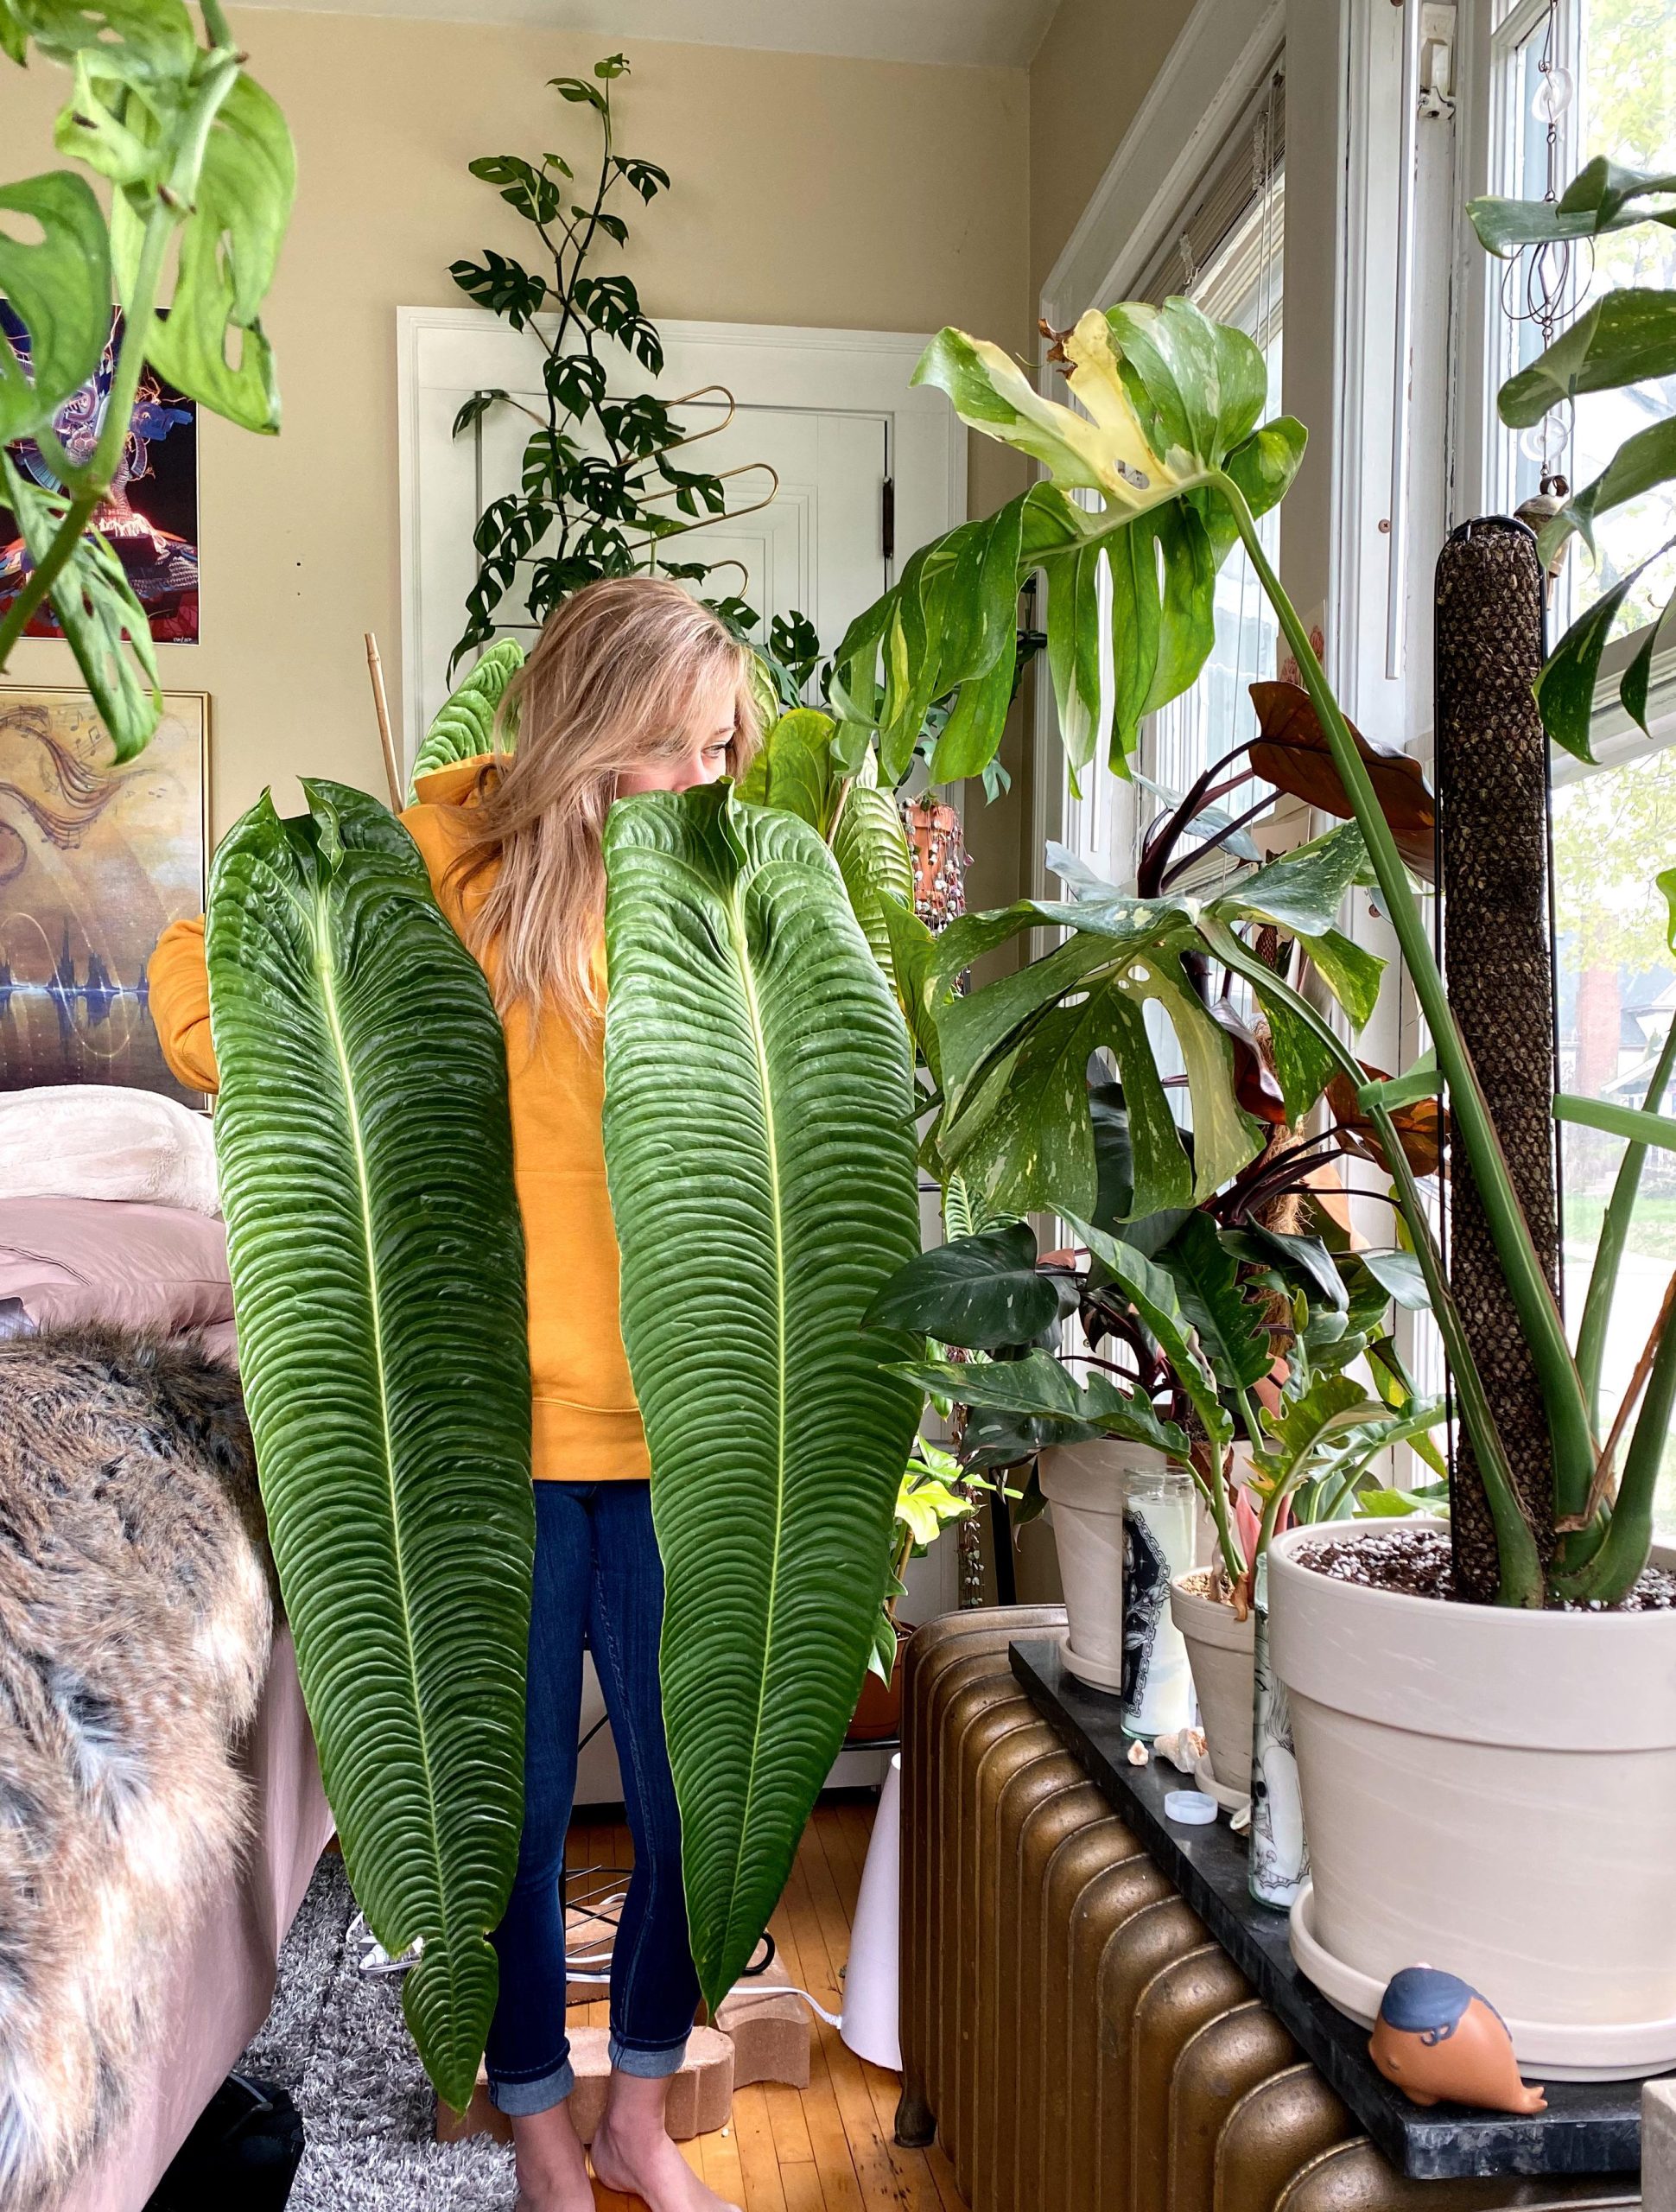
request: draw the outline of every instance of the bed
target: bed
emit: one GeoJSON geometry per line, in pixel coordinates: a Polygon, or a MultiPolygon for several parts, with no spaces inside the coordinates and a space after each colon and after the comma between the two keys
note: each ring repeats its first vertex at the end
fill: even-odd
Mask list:
{"type": "MultiPolygon", "coordinates": [[[[215,1207],[213,1149],[204,1118],[148,1093],[82,1090],[12,1094],[0,1100],[0,1347],[11,1355],[14,1389],[26,1375],[18,1358],[85,1346],[77,1329],[119,1329],[112,1341],[167,1358],[170,1346],[184,1346],[168,1372],[218,1390],[243,1433],[224,1230],[215,1207]]],[[[144,2032],[130,2039],[118,2087],[58,2141],[51,2188],[41,2188],[43,2150],[32,2173],[35,2202],[67,2212],[139,2212],[196,2120],[268,2015],[280,1946],[333,1830],[297,1676],[294,1645],[268,1589],[253,1604],[263,1624],[238,1719],[222,1745],[235,1775],[231,1795],[248,1786],[247,1847],[215,1856],[171,1926],[150,1925],[144,2032]]],[[[0,2044],[0,2162],[53,2093],[0,2044]]],[[[14,1871],[10,1889],[0,1889],[0,1917],[15,1935],[30,1893],[14,1871]]],[[[28,2202],[26,2152],[0,2199],[28,2202]]],[[[247,1548],[270,1580],[256,1508],[247,1548]]],[[[111,1938],[105,1924],[79,1933],[92,1955],[111,1938]]],[[[170,1468],[163,1466],[157,1494],[173,1506],[170,1468]]],[[[0,1740],[0,1791],[7,1782],[6,1745],[0,1740]]],[[[12,1489],[28,1488],[11,1462],[12,1489]]]]}

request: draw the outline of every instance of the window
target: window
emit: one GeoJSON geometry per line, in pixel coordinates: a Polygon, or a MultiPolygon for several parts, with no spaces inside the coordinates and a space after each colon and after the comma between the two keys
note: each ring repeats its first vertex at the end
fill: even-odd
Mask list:
{"type": "MultiPolygon", "coordinates": [[[[1597,721],[1606,765],[1595,770],[1556,756],[1553,831],[1560,1081],[1565,1090],[1632,1104],[1642,1103],[1676,1006],[1663,900],[1653,880],[1676,855],[1676,716],[1666,711],[1650,741],[1618,718],[1597,721]]],[[[1628,168],[1666,171],[1676,165],[1676,0],[1519,0],[1501,9],[1490,38],[1489,188],[1540,197],[1553,175],[1562,188],[1585,160],[1601,153],[1628,168]]],[[[1508,266],[1490,304],[1488,410],[1500,379],[1540,352],[1545,338],[1529,310],[1545,288],[1565,323],[1610,284],[1676,287],[1676,234],[1651,226],[1611,235],[1533,268],[1529,257],[1508,266]]],[[[1488,483],[1509,505],[1538,491],[1543,474],[1561,474],[1574,486],[1590,480],[1627,435],[1676,412],[1676,378],[1619,393],[1584,396],[1573,416],[1516,435],[1497,429],[1489,439],[1488,483]]],[[[1610,1427],[1676,1262],[1676,1157],[1655,1152],[1648,1157],[1603,1361],[1601,1421],[1610,1427]]],[[[1562,1260],[1567,1319],[1574,1337],[1622,1145],[1607,1135],[1562,1127],[1562,1260]]],[[[1676,499],[1666,486],[1602,518],[1594,562],[1580,546],[1570,556],[1551,610],[1551,636],[1676,530],[1676,499]]],[[[1619,618],[1619,634],[1645,626],[1676,585],[1676,552],[1656,563],[1619,618]]],[[[1668,1447],[1657,1514],[1660,1535],[1676,1535],[1676,1448],[1668,1447]]],[[[1609,648],[1607,688],[1616,693],[1616,673],[1631,646],[1609,648]]],[[[1670,1089],[1647,1103],[1672,1111],[1670,1089]]]]}
{"type": "MultiPolygon", "coordinates": [[[[1153,715],[1143,739],[1140,760],[1146,775],[1161,793],[1182,793],[1204,769],[1256,732],[1247,685],[1275,673],[1278,626],[1242,547],[1236,546],[1218,573],[1215,606],[1215,645],[1206,666],[1191,689],[1153,715]]],[[[1182,288],[1210,318],[1243,328],[1260,346],[1268,372],[1267,416],[1281,411],[1283,173],[1276,168],[1209,263],[1182,288]]],[[[1267,789],[1249,779],[1221,803],[1229,813],[1242,813],[1267,789]]],[[[1279,567],[1279,509],[1260,518],[1258,532],[1268,558],[1279,567]]],[[[1154,796],[1141,817],[1149,822],[1166,802],[1154,796]]]]}
{"type": "MultiPolygon", "coordinates": [[[[1555,180],[1561,189],[1585,161],[1603,154],[1622,167],[1667,174],[1676,164],[1676,0],[1520,0],[1503,7],[1491,41],[1490,189],[1540,198],[1555,180]]],[[[1659,226],[1645,226],[1541,257],[1525,256],[1500,270],[1491,318],[1493,385],[1539,353],[1546,341],[1535,308],[1546,290],[1565,324],[1609,285],[1676,288],[1676,233],[1659,226]]],[[[1539,490],[1544,473],[1563,474],[1572,486],[1591,480],[1626,436],[1676,411],[1676,378],[1623,391],[1582,396],[1569,423],[1559,414],[1520,434],[1500,429],[1491,479],[1511,506],[1539,490]]],[[[1676,496],[1665,486],[1603,516],[1597,533],[1597,563],[1580,554],[1569,563],[1553,609],[1556,629],[1676,531],[1676,496]]],[[[1645,625],[1676,588],[1676,550],[1657,562],[1632,594],[1619,619],[1620,633],[1645,625]]]]}

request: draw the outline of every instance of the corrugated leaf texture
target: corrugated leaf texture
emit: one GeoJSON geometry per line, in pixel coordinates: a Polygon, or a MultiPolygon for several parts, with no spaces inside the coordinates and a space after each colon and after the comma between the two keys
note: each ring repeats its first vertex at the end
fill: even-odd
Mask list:
{"type": "Polygon", "coordinates": [[[784,1885],[798,1839],[855,1706],[884,1589],[894,1497],[921,1407],[917,1392],[880,1370],[902,1340],[861,1329],[861,1316],[881,1285],[919,1246],[905,1027],[819,836],[793,816],[740,804],[726,784],[621,803],[608,823],[606,1154],[621,1250],[624,1332],[651,1453],[653,1508],[668,1587],[662,1662],[665,1719],[682,1820],[689,1923],[703,1993],[714,2006],[745,1966],[784,1885]]]}
{"type": "Polygon", "coordinates": [[[264,796],[219,850],[207,918],[213,1029],[222,1081],[216,1128],[244,1379],[276,1561],[325,1778],[354,1891],[374,1934],[393,1955],[422,1937],[423,1960],[403,1984],[406,2015],[432,2080],[456,2107],[467,2103],[497,1994],[497,1962],[487,1939],[511,1890],[521,1821],[525,1663],[534,1534],[522,1231],[513,1185],[503,1037],[481,973],[435,905],[422,861],[402,826],[366,796],[333,783],[308,782],[308,816],[283,822],[264,796]]]}

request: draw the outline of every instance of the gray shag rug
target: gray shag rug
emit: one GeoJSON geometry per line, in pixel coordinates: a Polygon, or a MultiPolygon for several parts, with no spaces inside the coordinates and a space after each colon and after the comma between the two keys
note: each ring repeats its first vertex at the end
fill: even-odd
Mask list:
{"type": "Polygon", "coordinates": [[[515,2190],[511,2152],[485,2136],[452,2145],[434,2139],[435,2098],[404,2024],[397,1977],[361,1975],[356,1969],[360,1944],[347,1941],[356,1910],[340,1857],[331,1853],[322,1859],[281,1954],[276,1995],[264,2026],[243,2057],[239,2070],[289,2089],[303,2120],[307,2146],[289,2200],[289,2212],[510,2212],[515,2190]]]}

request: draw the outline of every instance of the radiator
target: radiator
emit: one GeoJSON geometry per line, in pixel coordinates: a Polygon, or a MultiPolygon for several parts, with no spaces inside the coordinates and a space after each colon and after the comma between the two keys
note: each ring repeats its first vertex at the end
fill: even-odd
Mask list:
{"type": "Polygon", "coordinates": [[[1368,2140],[1025,1695],[1007,1665],[1010,1639],[1063,1626],[1063,1608],[1020,1606],[949,1614],[917,1630],[906,1656],[903,1719],[902,1986],[903,2088],[896,2132],[905,2145],[941,2140],[970,2212],[1500,2212],[1547,2205],[1634,2207],[1640,2195],[1626,2177],[1418,2183],[1400,2175],[1368,2140]]]}

